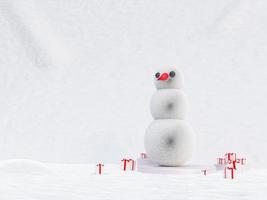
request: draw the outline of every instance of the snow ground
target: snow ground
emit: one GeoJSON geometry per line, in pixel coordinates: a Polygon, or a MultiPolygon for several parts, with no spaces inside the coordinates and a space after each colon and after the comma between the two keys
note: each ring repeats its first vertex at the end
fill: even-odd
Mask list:
{"type": "Polygon", "coordinates": [[[267,192],[267,170],[251,169],[240,174],[236,179],[232,180],[224,179],[222,172],[206,175],[168,175],[146,174],[138,172],[126,172],[120,171],[120,166],[113,164],[105,164],[105,174],[101,176],[94,174],[94,165],[90,164],[49,164],[23,160],[15,160],[13,161],[2,161],[0,164],[0,199],[3,200],[64,200],[81,200],[92,199],[96,200],[111,199],[126,199],[130,200],[145,199],[157,200],[168,199],[180,200],[195,199],[221,199],[225,200],[230,199],[245,199],[249,200],[254,199],[265,199],[267,192]],[[21,168],[26,168],[26,170],[21,170],[21,168]]]}

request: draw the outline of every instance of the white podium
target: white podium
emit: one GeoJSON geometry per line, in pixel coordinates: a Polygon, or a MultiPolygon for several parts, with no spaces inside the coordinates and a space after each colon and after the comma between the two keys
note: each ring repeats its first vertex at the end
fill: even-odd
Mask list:
{"type": "Polygon", "coordinates": [[[161,166],[154,162],[150,160],[148,159],[150,158],[141,159],[143,158],[138,158],[137,161],[137,171],[144,173],[161,174],[176,174],[180,175],[191,174],[204,174],[204,170],[206,170],[206,173],[211,174],[209,173],[213,173],[217,171],[216,166],[208,165],[186,165],[174,167],[165,166],[161,166]]]}

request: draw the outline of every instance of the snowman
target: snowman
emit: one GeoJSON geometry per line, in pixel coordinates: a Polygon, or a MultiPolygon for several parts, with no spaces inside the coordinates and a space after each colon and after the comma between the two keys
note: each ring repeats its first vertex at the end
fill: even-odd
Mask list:
{"type": "Polygon", "coordinates": [[[157,90],[152,97],[150,107],[151,113],[154,119],[147,129],[145,135],[145,147],[148,158],[162,166],[179,166],[184,164],[191,157],[195,141],[194,133],[190,125],[185,120],[187,108],[187,98],[184,92],[181,90],[183,86],[183,75],[177,68],[171,67],[160,70],[155,73],[154,82],[157,90]]]}

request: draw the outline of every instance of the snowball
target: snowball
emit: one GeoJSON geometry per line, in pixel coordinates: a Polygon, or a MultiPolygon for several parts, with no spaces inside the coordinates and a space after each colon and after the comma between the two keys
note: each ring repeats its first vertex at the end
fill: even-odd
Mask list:
{"type": "Polygon", "coordinates": [[[182,165],[189,160],[192,154],[195,142],[195,139],[193,131],[189,124],[187,124],[184,120],[168,119],[163,119],[161,120],[154,120],[146,130],[145,139],[145,146],[146,152],[149,158],[154,161],[161,165],[170,166],[175,166],[182,165]]]}
{"type": "Polygon", "coordinates": [[[150,110],[152,115],[154,119],[184,119],[186,115],[187,107],[187,100],[186,96],[182,90],[174,89],[162,89],[164,90],[160,90],[156,91],[152,97],[150,104],[150,110]]]}
{"type": "Polygon", "coordinates": [[[183,85],[184,80],[182,72],[176,67],[167,67],[160,69],[156,71],[155,70],[154,78],[154,82],[157,89],[180,89],[184,86],[183,85]],[[169,76],[172,71],[173,73],[174,71],[175,75],[174,77],[170,77],[166,80],[158,80],[158,76],[157,78],[156,75],[158,72],[161,76],[163,73],[167,73],[169,76]]]}

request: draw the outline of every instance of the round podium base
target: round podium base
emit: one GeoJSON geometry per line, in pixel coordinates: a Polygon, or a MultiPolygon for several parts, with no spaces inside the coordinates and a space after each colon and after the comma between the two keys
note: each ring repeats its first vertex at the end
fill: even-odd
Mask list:
{"type": "Polygon", "coordinates": [[[189,174],[201,174],[208,173],[208,174],[216,172],[216,168],[215,166],[205,165],[187,165],[171,167],[165,166],[161,166],[158,164],[148,159],[149,158],[143,159],[139,158],[137,161],[137,171],[144,173],[161,174],[178,174],[182,175],[189,174]],[[206,169],[206,173],[205,171],[206,169]]]}

